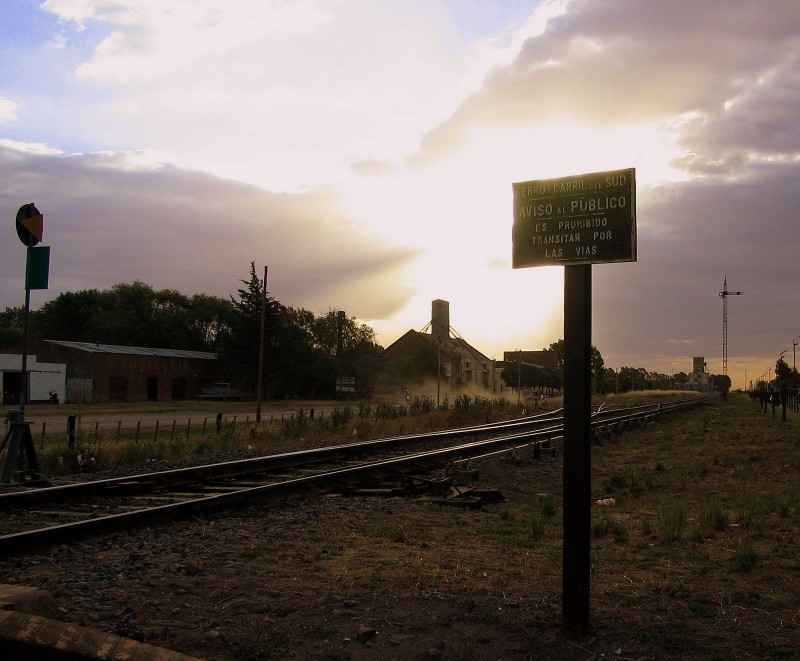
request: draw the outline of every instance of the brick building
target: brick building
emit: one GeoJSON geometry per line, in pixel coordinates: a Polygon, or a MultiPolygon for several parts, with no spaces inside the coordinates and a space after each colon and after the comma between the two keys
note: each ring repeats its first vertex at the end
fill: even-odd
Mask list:
{"type": "Polygon", "coordinates": [[[200,393],[201,386],[218,379],[216,355],[209,352],[110,345],[97,343],[45,340],[37,348],[39,359],[66,364],[66,389],[64,401],[71,402],[80,401],[102,403],[117,401],[166,401],[188,399],[200,393]]]}

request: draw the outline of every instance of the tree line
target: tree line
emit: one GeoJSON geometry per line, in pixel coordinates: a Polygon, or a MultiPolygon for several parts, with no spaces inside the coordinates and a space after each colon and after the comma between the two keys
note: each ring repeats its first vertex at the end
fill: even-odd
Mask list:
{"type": "MultiPolygon", "coordinates": [[[[171,289],[157,290],[142,282],[116,285],[107,290],[94,289],[63,293],[29,314],[29,336],[32,341],[45,339],[216,352],[221,374],[256,391],[262,300],[265,314],[263,383],[267,397],[329,397],[335,394],[336,376],[354,376],[359,391],[373,388],[382,347],[376,343],[374,329],[332,309],[318,316],[302,308],[287,307],[269,295],[251,262],[249,276],[235,294],[225,298],[201,294],[188,296],[171,289]]],[[[591,346],[591,369],[593,390],[601,394],[634,390],[680,389],[689,379],[685,372],[667,375],[632,367],[606,368],[600,350],[591,346]]],[[[508,387],[552,392],[562,389],[564,342],[563,338],[546,348],[553,353],[555,369],[508,361],[500,376],[508,387]]],[[[0,311],[0,348],[18,348],[22,345],[24,309],[20,307],[0,311]]],[[[731,388],[728,376],[713,376],[713,386],[731,388]]],[[[790,371],[786,363],[776,365],[776,377],[790,371]]]]}
{"type": "MultiPolygon", "coordinates": [[[[115,285],[106,291],[94,289],[63,293],[29,314],[29,337],[32,342],[45,339],[212,352],[217,354],[221,374],[238,381],[255,392],[257,381],[262,302],[264,306],[264,387],[269,398],[334,396],[336,376],[354,376],[359,388],[369,389],[382,348],[376,343],[374,329],[332,309],[318,316],[307,310],[283,305],[268,293],[251,262],[249,278],[240,282],[242,287],[227,299],[203,294],[188,296],[174,290],[156,290],[142,282],[115,285]]],[[[24,309],[20,307],[0,311],[0,348],[20,348],[23,338],[24,309]]]]}
{"type": "Polygon", "coordinates": [[[776,362],[774,370],[774,378],[768,379],[761,377],[755,381],[754,390],[779,390],[784,387],[793,388],[798,388],[800,381],[796,367],[790,367],[781,354],[781,356],[776,362]]]}
{"type": "MultiPolygon", "coordinates": [[[[600,394],[619,393],[635,390],[681,390],[689,380],[689,375],[685,372],[680,372],[670,375],[647,370],[642,367],[622,367],[618,370],[606,367],[602,355],[596,347],[591,346],[591,375],[593,392],[600,394]]],[[[562,339],[550,344],[545,350],[552,352],[555,369],[517,362],[508,362],[500,376],[508,387],[536,390],[542,392],[550,392],[561,389],[565,349],[564,340],[562,339]]],[[[711,384],[713,388],[728,391],[731,386],[730,378],[726,375],[711,375],[711,384]]],[[[777,375],[780,364],[776,368],[777,375]]],[[[785,368],[782,373],[787,373],[785,368]]]]}

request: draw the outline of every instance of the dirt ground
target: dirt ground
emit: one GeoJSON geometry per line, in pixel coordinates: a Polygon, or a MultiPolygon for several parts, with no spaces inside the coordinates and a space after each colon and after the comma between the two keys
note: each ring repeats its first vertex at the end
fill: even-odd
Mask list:
{"type": "Polygon", "coordinates": [[[561,455],[534,460],[528,452],[478,465],[480,486],[500,488],[505,500],[474,510],[437,506],[411,499],[353,498],[323,493],[201,520],[186,521],[56,548],[52,551],[0,562],[0,582],[16,582],[49,590],[61,605],[65,619],[214,661],[284,659],[791,659],[800,658],[800,439],[796,414],[785,423],[741,396],[613,437],[593,449],[593,499],[614,498],[615,505],[593,507],[590,634],[576,641],[562,636],[561,589],[561,455]]]}

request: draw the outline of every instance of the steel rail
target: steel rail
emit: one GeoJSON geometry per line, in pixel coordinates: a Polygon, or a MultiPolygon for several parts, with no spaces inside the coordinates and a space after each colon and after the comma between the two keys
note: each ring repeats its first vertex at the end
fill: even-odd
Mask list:
{"type": "MultiPolygon", "coordinates": [[[[469,442],[446,448],[417,452],[404,456],[365,462],[354,466],[321,471],[315,474],[289,478],[268,484],[247,487],[226,493],[201,494],[196,498],[63,524],[0,536],[0,556],[12,555],[22,550],[32,550],[97,534],[124,530],[150,523],[183,517],[190,513],[218,511],[246,502],[261,502],[312,487],[318,488],[359,479],[365,475],[396,473],[402,468],[423,467],[428,470],[451,462],[453,458],[477,451],[485,456],[498,448],[518,444],[522,441],[529,443],[552,441],[562,433],[563,424],[559,423],[541,429],[522,431],[469,442]]],[[[667,407],[642,407],[638,411],[626,413],[615,412],[597,413],[594,424],[598,427],[623,425],[637,419],[647,419],[665,412],[672,412],[698,405],[699,400],[691,400],[691,404],[679,404],[667,407]]],[[[193,471],[197,476],[197,468],[178,471],[193,471]]],[[[240,464],[248,460],[239,460],[231,464],[240,464]]],[[[211,466],[218,468],[226,464],[216,464],[211,466]]],[[[216,479],[220,479],[221,473],[215,473],[216,479]]],[[[152,475],[145,474],[137,477],[145,478],[152,475]]],[[[256,472],[248,469],[245,474],[256,472]]]]}
{"type": "MultiPolygon", "coordinates": [[[[391,445],[406,443],[418,443],[431,440],[445,440],[456,437],[488,433],[497,430],[521,429],[556,423],[560,424],[563,408],[554,411],[514,420],[462,427],[410,435],[403,435],[269,455],[257,457],[112,478],[0,493],[0,510],[9,510],[47,502],[62,502],[76,498],[99,494],[115,496],[149,492],[165,485],[172,488],[205,480],[222,479],[344,459],[355,454],[379,450],[391,445]]],[[[620,415],[618,411],[625,411],[634,416],[643,411],[652,411],[657,406],[649,405],[622,409],[598,409],[594,415],[596,420],[608,420],[620,415]]]]}
{"type": "Polygon", "coordinates": [[[10,555],[22,549],[30,550],[53,544],[58,544],[96,534],[114,532],[145,524],[180,518],[188,514],[218,511],[243,503],[262,502],[310,487],[322,488],[329,485],[355,479],[367,474],[372,475],[396,472],[400,467],[422,466],[429,471],[433,466],[446,465],[452,456],[462,454],[474,448],[489,447],[515,442],[538,434],[544,439],[549,438],[558,427],[532,432],[524,432],[471,442],[443,449],[430,450],[403,456],[367,462],[354,466],[334,469],[300,477],[294,477],[263,485],[247,487],[227,493],[207,495],[200,495],[196,498],[99,517],[0,536],[0,556],[10,555]]]}
{"type": "Polygon", "coordinates": [[[48,502],[61,502],[90,495],[105,494],[115,496],[149,492],[161,486],[176,487],[206,480],[223,479],[345,459],[353,456],[407,443],[417,443],[490,433],[497,430],[522,429],[551,424],[560,424],[562,409],[554,411],[509,421],[483,424],[409,435],[404,435],[360,441],[326,447],[308,449],[257,457],[112,478],[32,489],[0,493],[0,511],[48,502]]]}

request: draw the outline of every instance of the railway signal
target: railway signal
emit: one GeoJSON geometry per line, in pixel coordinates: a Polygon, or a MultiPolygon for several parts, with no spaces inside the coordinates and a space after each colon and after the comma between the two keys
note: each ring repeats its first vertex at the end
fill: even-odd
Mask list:
{"type": "Polygon", "coordinates": [[[25,279],[25,300],[23,324],[23,345],[21,363],[19,409],[7,412],[8,431],[0,447],[0,452],[5,451],[5,458],[0,464],[0,484],[21,481],[26,478],[48,481],[39,472],[38,462],[30,430],[31,423],[24,420],[24,409],[27,402],[29,390],[27,368],[28,342],[28,326],[31,289],[46,289],[48,285],[49,259],[49,247],[35,247],[41,242],[43,235],[43,215],[32,202],[18,208],[15,220],[15,228],[20,241],[27,247],[25,279]],[[22,471],[26,459],[29,471],[22,471]]]}
{"type": "MultiPolygon", "coordinates": [[[[727,275],[724,279],[723,291],[719,292],[719,296],[723,301],[723,377],[727,377],[727,362],[728,354],[727,344],[728,308],[728,297],[735,295],[742,295],[743,291],[728,291],[727,284],[727,275]]],[[[723,394],[727,399],[727,386],[723,383],[723,394]]]]}
{"type": "Polygon", "coordinates": [[[18,211],[16,217],[16,229],[18,236],[23,244],[30,248],[37,245],[42,240],[43,230],[43,216],[38,210],[33,203],[22,205],[18,211]]]}

